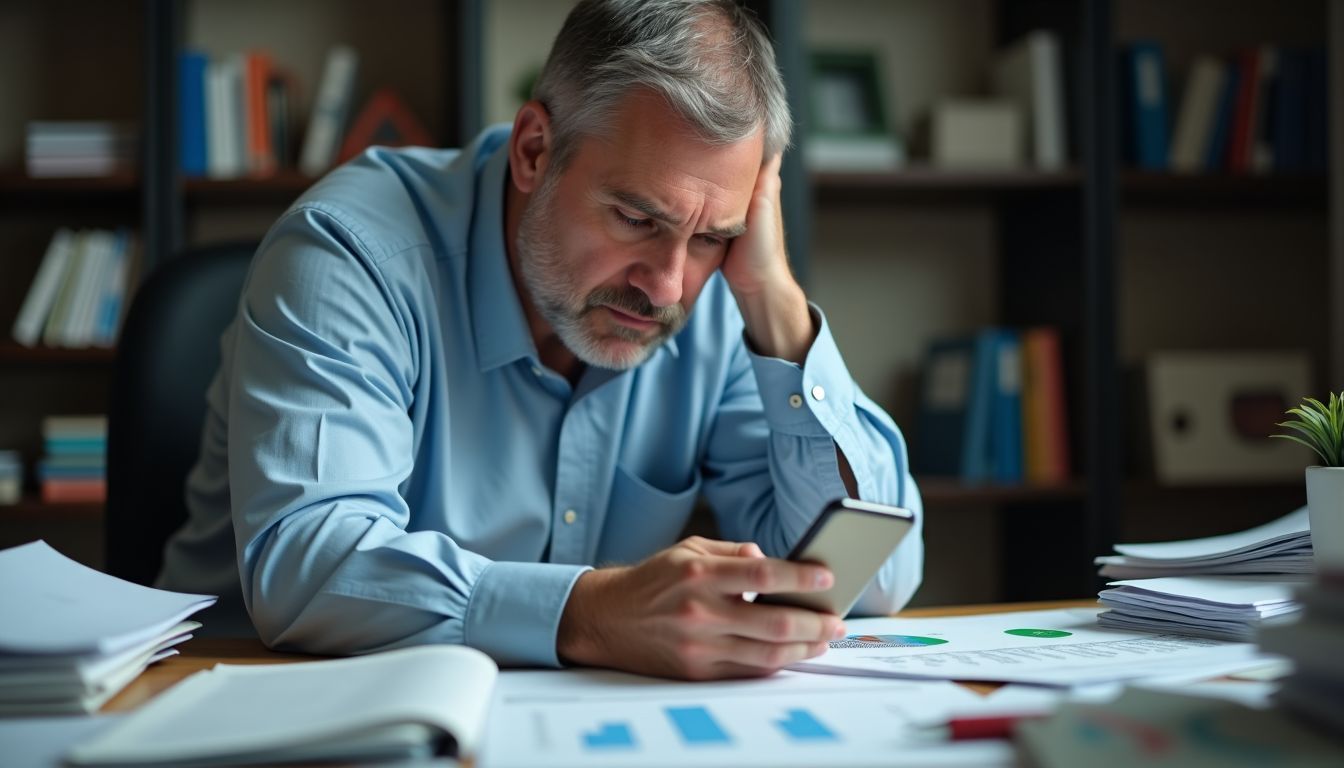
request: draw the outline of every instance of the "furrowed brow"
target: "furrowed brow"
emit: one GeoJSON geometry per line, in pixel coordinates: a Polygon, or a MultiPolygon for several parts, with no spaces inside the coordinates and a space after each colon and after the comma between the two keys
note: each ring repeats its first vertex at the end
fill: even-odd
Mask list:
{"type": "MultiPolygon", "coordinates": [[[[682,221],[664,211],[651,201],[629,192],[608,187],[607,193],[624,205],[650,218],[674,227],[681,227],[682,221]]],[[[745,222],[740,222],[722,227],[710,227],[708,233],[727,239],[733,239],[745,233],[747,228],[745,222]]]]}

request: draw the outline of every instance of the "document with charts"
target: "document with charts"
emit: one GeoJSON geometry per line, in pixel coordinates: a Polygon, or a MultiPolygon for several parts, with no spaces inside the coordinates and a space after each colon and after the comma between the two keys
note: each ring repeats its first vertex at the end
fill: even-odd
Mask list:
{"type": "Polygon", "coordinates": [[[905,619],[863,619],[847,621],[848,637],[834,642],[826,653],[792,667],[800,671],[888,677],[1011,682],[1065,686],[1147,678],[1214,676],[1262,665],[1269,659],[1252,644],[1173,635],[1102,628],[1097,625],[1097,609],[1063,609],[954,617],[905,619]]]}

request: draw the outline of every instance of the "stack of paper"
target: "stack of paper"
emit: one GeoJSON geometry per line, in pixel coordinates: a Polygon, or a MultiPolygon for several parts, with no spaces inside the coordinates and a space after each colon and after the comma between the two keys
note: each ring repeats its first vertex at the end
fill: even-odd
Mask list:
{"type": "Polygon", "coordinates": [[[1241,532],[1193,540],[1145,544],[1120,544],[1115,547],[1119,555],[1098,557],[1095,562],[1102,567],[1099,575],[1119,579],[1149,578],[1172,576],[1250,574],[1273,575],[1310,574],[1313,570],[1312,549],[1307,509],[1303,507],[1273,522],[1241,532]]]}
{"type": "Polygon", "coordinates": [[[0,552],[0,616],[0,715],[93,712],[145,669],[146,665],[177,652],[171,648],[188,638],[199,623],[185,620],[192,614],[216,602],[214,596],[182,594],[148,588],[111,577],[70,560],[40,541],[0,552]]]}
{"type": "Polygon", "coordinates": [[[1344,651],[1344,578],[1322,575],[1313,585],[1298,591],[1297,596],[1306,608],[1300,622],[1266,629],[1259,634],[1261,648],[1287,656],[1294,664],[1295,672],[1285,679],[1275,698],[1287,708],[1327,728],[1344,737],[1344,651]]]}
{"type": "Polygon", "coordinates": [[[1101,603],[1111,609],[1098,615],[1099,625],[1115,628],[1202,636],[1235,641],[1251,641],[1259,626],[1292,621],[1301,611],[1301,605],[1293,598],[1293,587],[1303,582],[1293,577],[1200,576],[1126,580],[1113,582],[1099,596],[1101,603]]]}

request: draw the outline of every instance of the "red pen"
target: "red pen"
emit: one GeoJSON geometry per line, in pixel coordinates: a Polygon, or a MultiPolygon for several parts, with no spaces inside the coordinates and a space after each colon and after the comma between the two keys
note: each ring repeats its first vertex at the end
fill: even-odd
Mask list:
{"type": "Polygon", "coordinates": [[[1031,714],[1015,714],[951,717],[944,724],[931,727],[928,731],[932,735],[938,735],[947,740],[956,741],[982,739],[1011,739],[1014,726],[1021,721],[1046,717],[1045,712],[1031,714]]]}

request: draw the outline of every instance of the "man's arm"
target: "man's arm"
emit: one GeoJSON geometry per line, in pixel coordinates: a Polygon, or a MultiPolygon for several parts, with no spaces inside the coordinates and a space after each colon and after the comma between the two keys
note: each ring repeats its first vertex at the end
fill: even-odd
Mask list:
{"type": "Polygon", "coordinates": [[[401,492],[416,460],[412,412],[419,362],[430,354],[422,317],[412,310],[408,286],[416,280],[389,278],[391,254],[374,253],[330,212],[310,207],[291,213],[274,228],[255,260],[235,325],[229,412],[229,473],[242,593],[256,628],[267,644],[321,653],[356,653],[421,643],[460,643],[479,647],[503,663],[555,665],[554,637],[561,609],[582,566],[495,562],[461,547],[444,533],[430,530],[408,531],[413,513],[401,492]]]}

